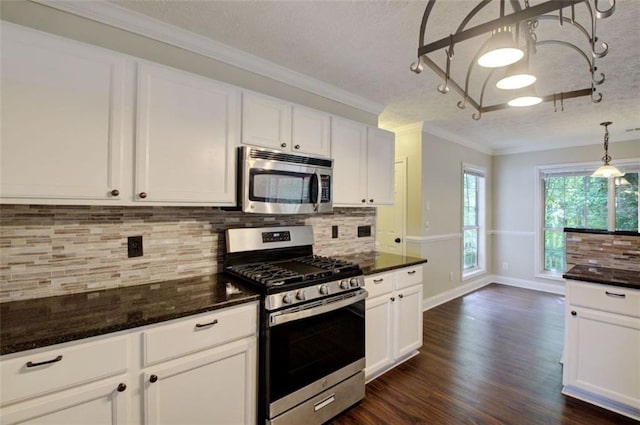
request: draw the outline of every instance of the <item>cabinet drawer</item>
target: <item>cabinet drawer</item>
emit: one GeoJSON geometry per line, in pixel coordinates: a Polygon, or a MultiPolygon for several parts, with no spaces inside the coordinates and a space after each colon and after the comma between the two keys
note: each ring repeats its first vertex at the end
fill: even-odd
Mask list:
{"type": "Polygon", "coordinates": [[[144,366],[160,362],[219,345],[231,341],[254,335],[257,328],[257,311],[256,302],[244,305],[218,310],[165,325],[143,332],[143,338],[144,366]]]}
{"type": "Polygon", "coordinates": [[[393,289],[393,280],[394,278],[393,273],[383,273],[370,276],[365,278],[365,287],[368,292],[368,297],[373,298],[380,295],[391,292],[393,289]]]}
{"type": "Polygon", "coordinates": [[[627,288],[608,285],[589,284],[585,283],[568,282],[569,289],[568,296],[568,302],[572,305],[585,307],[635,317],[640,317],[640,291],[627,288]]]}
{"type": "Polygon", "coordinates": [[[422,283],[423,277],[423,270],[421,264],[419,266],[404,268],[395,272],[396,282],[396,289],[401,289],[416,285],[417,284],[422,283]]]}
{"type": "Polygon", "coordinates": [[[0,374],[2,393],[1,401],[3,405],[101,379],[110,376],[127,372],[128,339],[125,335],[102,340],[69,345],[65,344],[61,349],[54,346],[44,351],[28,353],[8,360],[3,359],[0,363],[0,374]]]}

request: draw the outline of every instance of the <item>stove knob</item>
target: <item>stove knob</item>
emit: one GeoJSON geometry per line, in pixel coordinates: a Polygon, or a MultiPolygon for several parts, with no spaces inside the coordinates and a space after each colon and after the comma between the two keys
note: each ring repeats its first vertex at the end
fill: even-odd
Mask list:
{"type": "Polygon", "coordinates": [[[325,295],[327,295],[329,292],[329,287],[326,285],[324,284],[320,286],[319,290],[320,294],[325,295]]]}
{"type": "Polygon", "coordinates": [[[288,293],[283,296],[282,300],[284,304],[290,304],[292,302],[292,298],[291,294],[288,294],[288,293]]]}
{"type": "Polygon", "coordinates": [[[306,294],[304,290],[298,290],[296,294],[296,299],[302,301],[304,301],[306,298],[306,294]]]}
{"type": "Polygon", "coordinates": [[[354,278],[356,277],[350,279],[350,283],[351,287],[356,287],[360,286],[360,283],[358,279],[358,278],[354,278]]]}
{"type": "Polygon", "coordinates": [[[349,289],[350,287],[349,282],[348,280],[344,280],[340,282],[340,288],[344,290],[349,289]]]}

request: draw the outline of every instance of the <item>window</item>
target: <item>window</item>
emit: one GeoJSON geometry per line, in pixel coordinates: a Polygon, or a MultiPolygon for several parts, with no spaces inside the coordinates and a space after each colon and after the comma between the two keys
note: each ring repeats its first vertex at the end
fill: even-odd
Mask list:
{"type": "Polygon", "coordinates": [[[463,278],[484,271],[484,239],[485,193],[485,171],[486,170],[466,165],[463,168],[463,185],[462,192],[463,196],[462,251],[462,266],[463,278]]]}
{"type": "Polygon", "coordinates": [[[601,230],[625,230],[638,231],[638,176],[637,167],[628,167],[624,178],[609,179],[589,177],[595,167],[583,165],[572,169],[567,166],[559,167],[540,168],[542,205],[541,236],[542,253],[538,268],[544,273],[557,274],[563,273],[566,267],[564,228],[568,227],[601,230]]]}

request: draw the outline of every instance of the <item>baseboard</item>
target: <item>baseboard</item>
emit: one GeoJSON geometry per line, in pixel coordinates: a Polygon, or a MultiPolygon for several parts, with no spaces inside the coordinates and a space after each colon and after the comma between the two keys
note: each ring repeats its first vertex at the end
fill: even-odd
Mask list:
{"type": "Polygon", "coordinates": [[[640,421],[640,409],[629,406],[583,390],[569,386],[564,386],[562,390],[562,394],[572,397],[620,414],[631,418],[640,421]]]}
{"type": "Polygon", "coordinates": [[[485,276],[444,292],[428,298],[423,299],[422,308],[425,311],[461,296],[474,291],[493,282],[493,276],[485,276]]]}
{"type": "Polygon", "coordinates": [[[528,280],[497,275],[491,276],[493,282],[505,285],[528,289],[555,294],[564,295],[565,293],[565,289],[564,285],[554,284],[528,280]]]}

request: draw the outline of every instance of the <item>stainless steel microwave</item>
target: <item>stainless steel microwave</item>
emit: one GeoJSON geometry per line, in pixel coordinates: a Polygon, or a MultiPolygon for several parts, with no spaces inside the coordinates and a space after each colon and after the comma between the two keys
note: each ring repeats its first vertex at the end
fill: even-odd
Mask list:
{"type": "Polygon", "coordinates": [[[280,214],[309,214],[331,212],[333,208],[332,199],[333,194],[332,177],[333,159],[311,157],[258,148],[244,146],[239,148],[238,162],[238,202],[242,211],[249,213],[280,214]]]}

